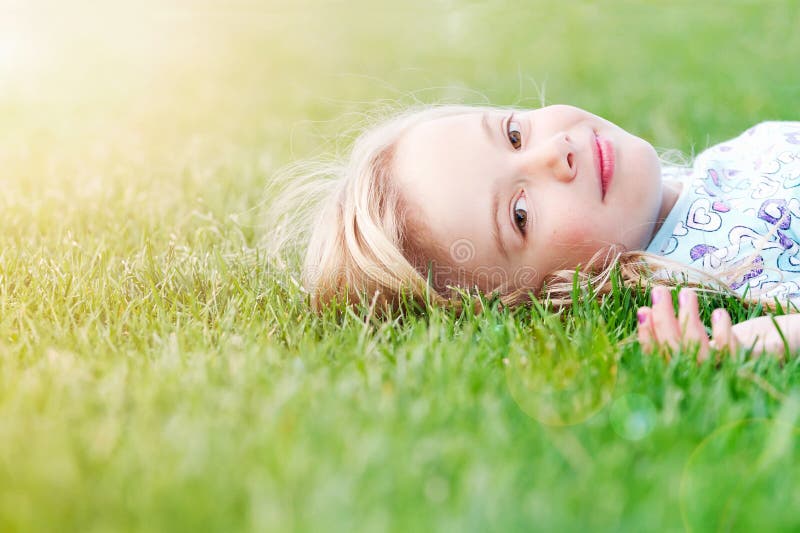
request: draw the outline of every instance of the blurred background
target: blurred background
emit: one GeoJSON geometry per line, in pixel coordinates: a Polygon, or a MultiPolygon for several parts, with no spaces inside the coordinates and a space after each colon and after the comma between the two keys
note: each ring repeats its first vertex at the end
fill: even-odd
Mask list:
{"type": "Polygon", "coordinates": [[[0,18],[0,88],[3,146],[24,140],[34,149],[120,145],[122,138],[158,150],[176,150],[175,143],[212,141],[271,154],[277,162],[314,152],[311,131],[334,136],[342,127],[317,123],[369,110],[379,104],[450,100],[507,104],[573,103],[608,117],[661,146],[692,150],[767,118],[795,118],[798,95],[798,5],[794,2],[729,1],[724,3],[615,1],[531,2],[448,0],[398,2],[226,0],[60,1],[4,0],[0,18]]]}

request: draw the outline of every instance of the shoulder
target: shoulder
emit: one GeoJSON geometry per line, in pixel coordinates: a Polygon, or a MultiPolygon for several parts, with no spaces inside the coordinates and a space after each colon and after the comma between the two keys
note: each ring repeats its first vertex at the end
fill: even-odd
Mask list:
{"type": "Polygon", "coordinates": [[[764,121],[749,128],[736,137],[712,146],[700,153],[695,160],[696,164],[713,161],[719,163],[735,163],[755,159],[762,161],[771,155],[788,151],[800,154],[800,122],[794,121],[764,121]]]}
{"type": "Polygon", "coordinates": [[[766,121],[755,125],[744,132],[734,140],[738,140],[745,141],[762,139],[774,143],[782,143],[793,144],[800,147],[800,122],[796,121],[766,121]]]}
{"type": "Polygon", "coordinates": [[[793,144],[800,147],[800,122],[794,121],[764,121],[749,128],[738,136],[723,144],[732,143],[741,145],[754,144],[765,144],[769,146],[784,144],[793,144]]]}

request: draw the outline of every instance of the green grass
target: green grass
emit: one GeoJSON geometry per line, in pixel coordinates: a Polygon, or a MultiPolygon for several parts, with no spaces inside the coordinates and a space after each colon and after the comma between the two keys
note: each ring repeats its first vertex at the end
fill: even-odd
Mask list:
{"type": "MultiPolygon", "coordinates": [[[[278,167],[347,143],[336,136],[385,103],[451,101],[538,105],[543,86],[548,103],[572,103],[596,112],[663,147],[695,153],[764,119],[799,119],[800,80],[795,51],[800,50],[800,7],[794,2],[670,2],[667,8],[644,2],[309,2],[154,2],[52,3],[0,13],[0,531],[471,530],[615,530],[798,529],[800,393],[799,362],[727,360],[697,367],[686,353],[666,362],[642,355],[633,339],[636,307],[648,301],[646,291],[619,290],[601,303],[585,300],[561,316],[537,307],[458,316],[436,309],[394,321],[365,320],[363,311],[310,315],[293,270],[279,269],[265,251],[269,241],[267,185],[278,167]]],[[[736,322],[761,311],[712,297],[702,301],[702,317],[724,303],[736,322]]]]}

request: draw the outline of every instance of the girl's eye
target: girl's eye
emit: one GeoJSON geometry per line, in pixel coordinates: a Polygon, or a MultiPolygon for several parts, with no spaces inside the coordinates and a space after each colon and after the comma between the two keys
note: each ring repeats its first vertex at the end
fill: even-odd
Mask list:
{"type": "Polygon", "coordinates": [[[522,136],[521,127],[519,123],[515,121],[512,114],[508,121],[507,128],[507,134],[509,141],[515,150],[520,150],[522,143],[522,136]]]}
{"type": "Polygon", "coordinates": [[[514,223],[523,234],[524,235],[526,231],[528,213],[525,195],[523,194],[515,202],[513,211],[514,223]]]}

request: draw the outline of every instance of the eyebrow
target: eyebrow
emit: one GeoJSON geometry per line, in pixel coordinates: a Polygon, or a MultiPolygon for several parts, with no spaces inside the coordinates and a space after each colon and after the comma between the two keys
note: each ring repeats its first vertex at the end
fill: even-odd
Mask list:
{"type": "Polygon", "coordinates": [[[491,210],[492,216],[492,236],[495,242],[497,248],[501,255],[506,259],[508,259],[508,252],[502,237],[498,215],[500,200],[500,192],[496,187],[492,196],[492,206],[491,210]]]}

